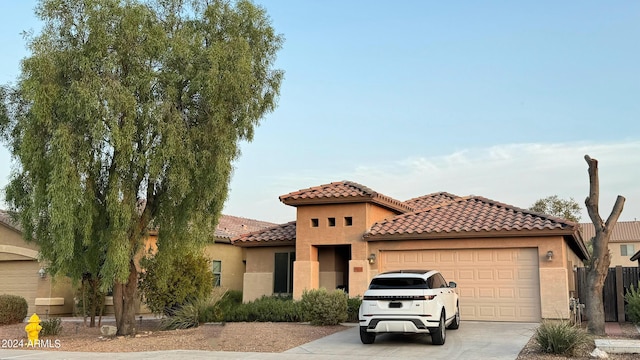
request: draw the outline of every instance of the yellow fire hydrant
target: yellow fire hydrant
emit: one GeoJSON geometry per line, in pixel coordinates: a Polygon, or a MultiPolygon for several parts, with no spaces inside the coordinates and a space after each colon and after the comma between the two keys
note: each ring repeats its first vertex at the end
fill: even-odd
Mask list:
{"type": "Polygon", "coordinates": [[[34,313],[30,318],[27,325],[25,326],[25,330],[27,334],[29,343],[36,343],[38,340],[39,333],[42,328],[40,324],[40,319],[36,313],[34,313]]]}

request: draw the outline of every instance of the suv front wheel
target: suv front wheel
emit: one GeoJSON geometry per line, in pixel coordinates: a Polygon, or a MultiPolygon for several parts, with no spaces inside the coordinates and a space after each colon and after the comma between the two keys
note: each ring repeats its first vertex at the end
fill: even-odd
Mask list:
{"type": "Polygon", "coordinates": [[[370,344],[374,343],[376,335],[377,334],[373,333],[367,332],[367,327],[365,326],[360,326],[360,338],[362,343],[365,344],[370,344]]]}
{"type": "Polygon", "coordinates": [[[441,314],[439,323],[437,328],[431,328],[429,329],[431,334],[432,344],[437,345],[442,345],[444,344],[446,339],[445,320],[445,316],[444,309],[441,314]]]}

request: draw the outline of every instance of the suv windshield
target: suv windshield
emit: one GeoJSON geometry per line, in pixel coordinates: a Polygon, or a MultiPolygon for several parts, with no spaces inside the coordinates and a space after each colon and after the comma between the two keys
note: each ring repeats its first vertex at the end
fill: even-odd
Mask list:
{"type": "Polygon", "coordinates": [[[420,278],[374,278],[370,284],[369,289],[428,289],[430,288],[424,280],[420,278]]]}

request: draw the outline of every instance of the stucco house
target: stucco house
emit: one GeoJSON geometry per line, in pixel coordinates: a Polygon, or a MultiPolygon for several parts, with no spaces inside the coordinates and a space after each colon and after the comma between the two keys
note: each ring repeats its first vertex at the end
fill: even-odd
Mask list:
{"type": "MultiPolygon", "coordinates": [[[[0,294],[11,294],[23,296],[29,305],[29,313],[56,315],[65,315],[72,314],[74,310],[74,299],[73,288],[70,280],[64,277],[59,277],[54,280],[44,271],[46,264],[38,263],[38,248],[35,244],[25,242],[22,238],[20,225],[14,222],[6,211],[0,210],[0,294]]],[[[226,215],[221,215],[212,240],[205,248],[205,255],[211,259],[215,282],[214,286],[218,286],[233,290],[242,290],[242,283],[244,271],[243,255],[244,249],[231,244],[230,239],[244,233],[258,230],[275,225],[272,223],[226,215]]],[[[146,248],[154,248],[157,240],[157,232],[152,231],[147,241],[146,248]]],[[[106,306],[105,313],[112,313],[112,299],[108,296],[105,301],[106,306]]],[[[142,313],[149,312],[143,305],[138,311],[142,313]]]]}
{"type": "Polygon", "coordinates": [[[371,278],[381,272],[400,269],[439,269],[448,281],[456,281],[461,299],[461,314],[465,320],[538,321],[544,318],[569,318],[569,296],[575,289],[573,267],[582,263],[588,256],[579,225],[569,221],[529,211],[478,196],[462,197],[444,192],[430,194],[401,202],[355,182],[341,181],[300,190],[280,196],[280,201],[297,209],[296,221],[235,237],[231,242],[245,249],[246,271],[244,275],[244,302],[266,295],[285,293],[299,299],[305,290],[322,287],[344,289],[352,297],[363,294],[371,278]]]}
{"type": "Polygon", "coordinates": [[[8,212],[0,210],[0,294],[9,294],[22,296],[27,300],[29,313],[37,312],[41,314],[55,315],[60,314],[70,314],[73,310],[73,297],[71,285],[67,278],[55,282],[44,272],[44,265],[38,261],[38,247],[34,244],[25,242],[22,238],[22,230],[19,224],[13,221],[8,212]]]}
{"type": "MultiPolygon", "coordinates": [[[[609,240],[609,247],[611,263],[610,266],[613,267],[617,266],[630,267],[638,266],[637,259],[633,259],[634,255],[640,250],[640,221],[618,221],[615,226],[609,240]]],[[[595,229],[592,223],[581,223],[584,238],[588,243],[595,235],[595,229]]]]}

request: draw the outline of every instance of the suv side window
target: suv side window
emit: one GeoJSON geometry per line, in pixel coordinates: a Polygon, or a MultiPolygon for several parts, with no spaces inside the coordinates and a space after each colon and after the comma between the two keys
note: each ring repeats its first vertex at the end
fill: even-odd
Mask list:
{"type": "Polygon", "coordinates": [[[429,280],[431,280],[431,284],[433,289],[438,288],[443,288],[448,286],[441,274],[437,273],[430,277],[429,280]]]}

